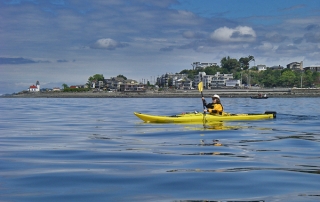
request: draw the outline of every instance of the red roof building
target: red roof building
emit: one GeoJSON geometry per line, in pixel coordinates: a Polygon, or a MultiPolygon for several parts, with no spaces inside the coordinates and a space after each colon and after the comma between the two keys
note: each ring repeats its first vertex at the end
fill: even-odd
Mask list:
{"type": "Polygon", "coordinates": [[[40,90],[40,84],[38,80],[36,84],[37,85],[34,85],[30,86],[28,90],[31,92],[39,92],[40,90]]]}

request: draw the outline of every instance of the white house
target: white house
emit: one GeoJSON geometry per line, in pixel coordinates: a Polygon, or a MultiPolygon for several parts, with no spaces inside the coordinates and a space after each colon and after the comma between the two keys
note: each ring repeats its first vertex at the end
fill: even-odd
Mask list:
{"type": "Polygon", "coordinates": [[[266,65],[257,65],[258,72],[259,71],[263,71],[267,69],[266,65]]]}
{"type": "Polygon", "coordinates": [[[40,90],[40,84],[38,80],[36,83],[36,85],[33,85],[29,87],[28,91],[33,92],[39,92],[40,90]]]}
{"type": "Polygon", "coordinates": [[[193,62],[191,65],[193,66],[193,70],[199,68],[205,68],[211,66],[217,66],[217,63],[212,63],[204,62],[206,63],[197,62],[193,62]]]}
{"type": "Polygon", "coordinates": [[[206,75],[206,73],[204,72],[199,72],[199,74],[195,76],[194,80],[195,82],[195,86],[199,86],[198,85],[202,78],[203,85],[205,89],[209,89],[217,87],[225,86],[227,80],[232,80],[233,78],[233,74],[220,74],[220,72],[218,72],[214,75],[206,75]]]}
{"type": "Polygon", "coordinates": [[[238,87],[242,84],[240,84],[240,80],[238,80],[228,79],[230,80],[226,80],[226,87],[238,87]]]}

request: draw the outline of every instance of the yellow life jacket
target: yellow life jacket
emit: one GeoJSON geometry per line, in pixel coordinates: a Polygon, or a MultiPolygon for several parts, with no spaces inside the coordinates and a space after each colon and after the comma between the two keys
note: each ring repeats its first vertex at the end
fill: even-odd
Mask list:
{"type": "Polygon", "coordinates": [[[213,104],[213,109],[208,109],[208,112],[212,114],[222,114],[223,110],[223,106],[220,104],[213,104]]]}

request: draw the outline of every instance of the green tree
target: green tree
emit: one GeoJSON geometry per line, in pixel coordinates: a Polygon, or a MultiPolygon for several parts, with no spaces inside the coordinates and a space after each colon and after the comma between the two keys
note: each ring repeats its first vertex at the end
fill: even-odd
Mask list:
{"type": "Polygon", "coordinates": [[[288,70],[283,72],[280,78],[281,83],[282,81],[282,86],[289,87],[293,87],[295,83],[296,76],[293,71],[288,69],[288,70]]]}
{"type": "Polygon", "coordinates": [[[188,78],[193,80],[196,74],[198,74],[197,71],[198,70],[194,70],[190,69],[190,70],[185,69],[181,71],[180,74],[187,74],[188,76],[187,75],[188,78]]]}
{"type": "Polygon", "coordinates": [[[174,79],[170,78],[168,80],[168,87],[172,87],[173,85],[173,80],[174,79]]]}
{"type": "Polygon", "coordinates": [[[320,86],[320,72],[313,72],[312,74],[313,84],[319,86],[320,86]]]}
{"type": "Polygon", "coordinates": [[[92,76],[91,75],[88,79],[88,82],[91,83],[94,81],[104,81],[104,78],[103,74],[96,74],[92,76]]]}
{"type": "Polygon", "coordinates": [[[119,75],[116,77],[124,78],[122,79],[127,80],[127,79],[128,78],[123,75],[119,75]]]}
{"type": "Polygon", "coordinates": [[[303,87],[312,87],[315,82],[314,81],[313,76],[313,72],[312,72],[309,70],[308,70],[303,74],[301,75],[302,77],[301,81],[302,80],[303,87]]]}
{"type": "Polygon", "coordinates": [[[266,87],[273,87],[280,86],[283,84],[280,82],[281,70],[273,70],[269,68],[268,69],[259,73],[259,77],[260,85],[266,87]]]}
{"type": "Polygon", "coordinates": [[[66,89],[70,87],[68,85],[64,83],[63,85],[62,83],[62,86],[65,90],[66,89]]]}
{"type": "Polygon", "coordinates": [[[263,78],[261,82],[261,84],[265,87],[273,87],[277,86],[274,84],[276,83],[275,78],[272,74],[265,74],[267,75],[263,76],[263,78]]]}
{"type": "Polygon", "coordinates": [[[94,82],[100,81],[104,81],[104,77],[103,74],[96,74],[94,75],[89,77],[87,83],[87,84],[89,87],[90,89],[92,84],[94,82]]]}
{"type": "Polygon", "coordinates": [[[249,64],[251,61],[255,61],[254,57],[250,55],[247,57],[241,57],[239,60],[240,65],[243,70],[245,70],[249,69],[249,64]]]}
{"type": "Polygon", "coordinates": [[[208,66],[210,67],[206,67],[204,70],[204,72],[208,75],[214,75],[218,72],[222,72],[222,69],[218,66],[208,66]]]}
{"type": "Polygon", "coordinates": [[[237,59],[233,59],[228,56],[229,57],[226,57],[222,58],[220,62],[221,64],[221,68],[225,69],[227,72],[232,73],[230,72],[235,72],[235,70],[237,70],[240,66],[240,64],[237,59]]]}

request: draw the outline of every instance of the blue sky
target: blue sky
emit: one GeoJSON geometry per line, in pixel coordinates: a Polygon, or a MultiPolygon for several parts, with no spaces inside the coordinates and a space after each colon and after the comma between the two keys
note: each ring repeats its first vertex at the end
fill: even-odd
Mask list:
{"type": "Polygon", "coordinates": [[[95,74],[103,74],[105,78],[115,77],[120,74],[138,81],[154,81],[156,77],[166,73],[177,73],[185,69],[191,69],[192,62],[215,62],[219,64],[221,59],[227,56],[238,59],[250,55],[255,56],[255,64],[264,64],[268,66],[280,65],[285,66],[289,63],[303,61],[304,66],[320,65],[320,1],[312,0],[195,0],[80,0],[0,0],[0,94],[17,92],[25,90],[39,79],[42,88],[61,87],[62,84],[75,85],[86,83],[89,77],[95,74]]]}

